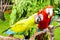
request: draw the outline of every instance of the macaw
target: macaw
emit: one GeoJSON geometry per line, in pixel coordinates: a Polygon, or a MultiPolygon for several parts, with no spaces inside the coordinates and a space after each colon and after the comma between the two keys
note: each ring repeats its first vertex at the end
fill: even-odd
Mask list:
{"type": "MultiPolygon", "coordinates": [[[[36,18],[34,17],[38,17],[36,15],[38,14],[36,13],[34,14],[28,18],[27,19],[23,19],[14,24],[15,25],[9,26],[12,27],[5,32],[7,34],[18,34],[22,35],[26,33],[24,32],[27,32],[32,28],[35,28],[32,26],[36,25],[35,20],[36,18]]],[[[34,30],[35,30],[36,29],[34,29],[34,30]]]]}
{"type": "Polygon", "coordinates": [[[38,12],[38,16],[42,15],[41,16],[42,20],[38,23],[38,28],[42,30],[46,28],[48,28],[48,26],[50,22],[53,15],[53,7],[51,6],[49,6],[44,9],[38,12]]]}
{"type": "MultiPolygon", "coordinates": [[[[40,17],[40,20],[38,24],[38,28],[39,30],[37,31],[43,31],[41,30],[47,29],[53,16],[53,7],[51,6],[49,6],[43,9],[38,12],[38,16],[40,17]]],[[[37,36],[37,40],[42,40],[41,37],[42,36],[37,36]]]]}

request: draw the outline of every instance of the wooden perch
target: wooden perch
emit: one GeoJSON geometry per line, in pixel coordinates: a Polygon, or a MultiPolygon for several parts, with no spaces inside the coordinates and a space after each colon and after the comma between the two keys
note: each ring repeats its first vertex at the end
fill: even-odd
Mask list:
{"type": "Polygon", "coordinates": [[[60,24],[56,25],[58,26],[49,25],[49,27],[47,28],[51,29],[55,29],[59,27],[60,27],[60,24]]]}
{"type": "Polygon", "coordinates": [[[8,37],[0,36],[0,40],[21,40],[18,38],[8,37]]]}
{"type": "Polygon", "coordinates": [[[55,26],[55,29],[59,27],[60,27],[60,25],[56,25],[58,26],[55,26]]]}
{"type": "Polygon", "coordinates": [[[54,40],[54,29],[58,28],[59,26],[60,28],[60,24],[56,26],[49,25],[49,29],[47,31],[46,29],[42,31],[38,32],[37,32],[28,40],[34,40],[36,36],[49,31],[50,33],[50,37],[51,35],[50,39],[53,40],[54,40]]]}
{"type": "Polygon", "coordinates": [[[49,28],[50,35],[50,39],[53,40],[54,40],[54,30],[59,27],[60,27],[60,24],[56,25],[58,26],[49,25],[48,30],[49,28]]]}
{"type": "Polygon", "coordinates": [[[28,40],[34,40],[36,36],[40,35],[40,34],[48,32],[48,29],[45,29],[39,32],[37,32],[28,40]]]}
{"type": "Polygon", "coordinates": [[[36,33],[31,37],[30,38],[29,40],[34,40],[37,35],[42,34],[42,31],[36,33]]]}

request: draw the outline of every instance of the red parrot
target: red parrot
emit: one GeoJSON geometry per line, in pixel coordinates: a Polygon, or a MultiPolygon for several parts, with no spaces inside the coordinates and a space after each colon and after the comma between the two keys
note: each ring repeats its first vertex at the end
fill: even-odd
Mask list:
{"type": "MultiPolygon", "coordinates": [[[[46,7],[45,9],[41,10],[38,12],[38,16],[40,19],[39,23],[38,24],[38,29],[41,30],[47,29],[49,24],[50,24],[50,22],[53,16],[53,7],[51,6],[46,7]]],[[[41,34],[40,36],[37,36],[37,40],[43,40],[41,38],[41,34]]]]}
{"type": "Polygon", "coordinates": [[[47,29],[50,22],[53,15],[53,7],[52,6],[48,6],[48,7],[38,12],[38,16],[40,17],[40,22],[38,24],[38,28],[41,30],[45,29],[46,27],[47,29]]]}

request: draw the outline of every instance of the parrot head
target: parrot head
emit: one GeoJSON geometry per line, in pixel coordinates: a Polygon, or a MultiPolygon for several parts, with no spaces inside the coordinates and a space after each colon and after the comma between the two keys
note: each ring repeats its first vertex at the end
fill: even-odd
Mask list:
{"type": "Polygon", "coordinates": [[[47,6],[46,9],[45,8],[47,15],[48,13],[48,18],[52,17],[53,15],[53,7],[51,6],[47,6]]]}

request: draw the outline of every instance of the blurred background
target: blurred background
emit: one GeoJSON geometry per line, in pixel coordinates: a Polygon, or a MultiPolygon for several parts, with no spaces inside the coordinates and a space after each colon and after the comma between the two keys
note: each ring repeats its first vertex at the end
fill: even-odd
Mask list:
{"type": "MultiPolygon", "coordinates": [[[[27,18],[35,13],[36,13],[40,10],[42,9],[46,6],[51,5],[54,7],[54,19],[53,19],[51,24],[55,26],[59,23],[60,23],[59,20],[60,22],[60,0],[0,0],[0,35],[5,36],[7,36],[7,34],[3,33],[2,32],[10,27],[10,25],[11,25],[22,19],[27,18]]],[[[54,32],[55,36],[55,40],[60,40],[60,31],[59,33],[60,28],[57,28],[54,32]]],[[[15,36],[16,36],[16,35],[15,34],[15,36]]],[[[18,37],[18,36],[17,35],[17,37],[18,37]]]]}

